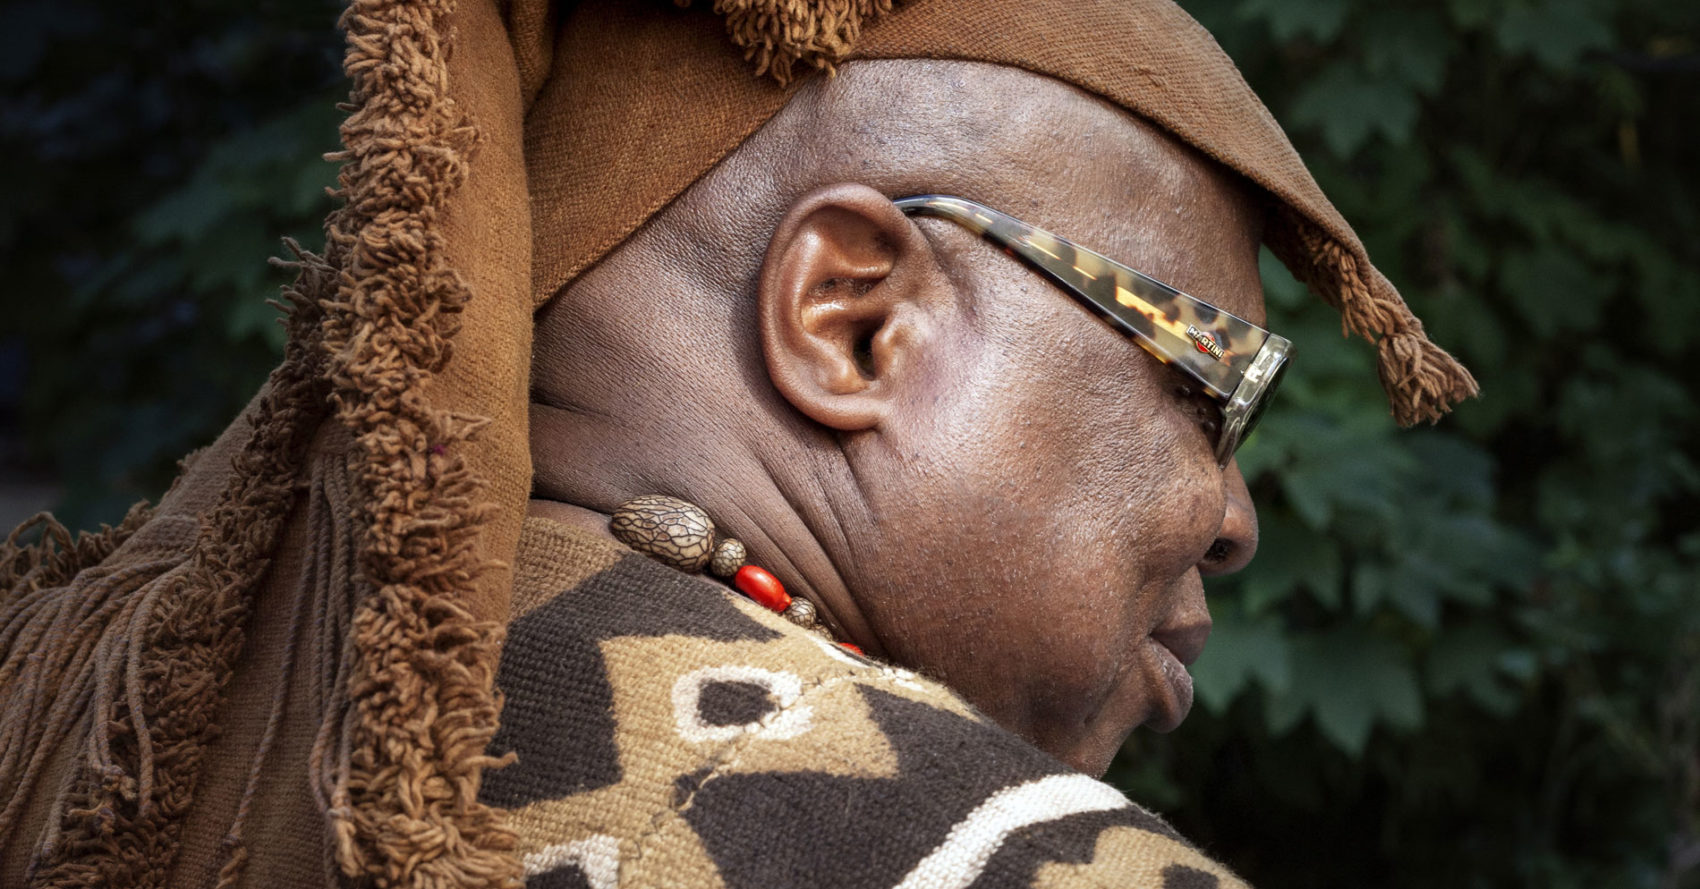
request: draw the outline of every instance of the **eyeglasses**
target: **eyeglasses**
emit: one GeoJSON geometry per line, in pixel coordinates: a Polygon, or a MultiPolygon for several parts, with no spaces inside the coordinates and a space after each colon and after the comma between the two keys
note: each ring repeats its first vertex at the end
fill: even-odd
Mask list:
{"type": "Polygon", "coordinates": [[[1131,338],[1159,360],[1172,365],[1198,381],[1222,410],[1223,420],[1214,453],[1220,466],[1225,467],[1242,441],[1252,433],[1280,381],[1293,347],[1290,341],[1109,258],[971,200],[947,195],[918,195],[893,201],[905,214],[938,217],[964,226],[1026,263],[1131,338]]]}

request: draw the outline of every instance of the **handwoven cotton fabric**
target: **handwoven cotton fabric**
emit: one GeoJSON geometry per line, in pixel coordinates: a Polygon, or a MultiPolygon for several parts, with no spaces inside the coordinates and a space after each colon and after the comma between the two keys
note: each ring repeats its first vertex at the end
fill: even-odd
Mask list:
{"type": "MultiPolygon", "coordinates": [[[[0,551],[0,886],[316,885],[343,879],[378,886],[517,886],[536,847],[527,805],[502,796],[504,753],[519,752],[511,776],[549,765],[516,741],[524,721],[499,722],[498,661],[513,609],[517,553],[531,474],[527,424],[532,312],[649,220],[777,112],[802,80],[859,58],[953,58],[1017,66],[1063,80],[1149,119],[1267,191],[1275,208],[1269,246],[1358,332],[1375,339],[1383,381],[1400,422],[1430,419],[1475,390],[1470,375],[1431,343],[1211,38],[1168,0],[910,0],[725,0],[684,9],[664,0],[352,0],[345,16],[350,113],[342,129],[340,207],[327,221],[324,254],[294,253],[286,358],[240,418],[186,468],[157,508],[137,508],[121,526],[77,539],[46,519],[19,530],[0,551]]],[[[847,684],[904,697],[878,667],[844,665],[847,684]]],[[[1155,843],[1163,832],[1134,825],[1118,845],[1155,843]]],[[[1053,776],[1037,765],[987,794],[1053,776]]],[[[520,689],[520,655],[503,664],[503,688],[520,689]]],[[[824,653],[798,668],[825,677],[824,653]]],[[[922,705],[953,712],[936,688],[922,705]]]]}
{"type": "Polygon", "coordinates": [[[1080,774],[996,725],[940,685],[905,670],[856,656],[704,578],[685,575],[615,544],[545,519],[529,519],[522,534],[511,622],[497,684],[507,700],[493,749],[517,754],[517,763],[487,776],[480,798],[508,810],[529,885],[728,887],[815,886],[926,889],[1035,886],[1074,889],[1107,885],[1230,889],[1244,884],[1114,787],[1080,774]]]}

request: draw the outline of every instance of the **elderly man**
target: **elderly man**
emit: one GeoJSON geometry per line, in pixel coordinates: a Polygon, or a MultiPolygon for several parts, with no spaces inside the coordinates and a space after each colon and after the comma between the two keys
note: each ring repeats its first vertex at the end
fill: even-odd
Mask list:
{"type": "Polygon", "coordinates": [[[1209,633],[1201,577],[1243,567],[1256,548],[1256,519],[1231,457],[1275,389],[1287,343],[1264,328],[1255,251],[1265,242],[1379,348],[1382,376],[1400,421],[1431,420],[1474,385],[1410,315],[1210,38],[1168,3],[809,2],[716,4],[726,18],[645,1],[484,5],[356,0],[347,17],[353,112],[344,127],[343,208],[327,222],[327,256],[301,255],[289,354],[245,417],[193,463],[158,508],[76,544],[60,533],[8,550],[0,704],[0,883],[56,885],[307,885],[351,878],[389,886],[583,885],[1214,886],[1235,881],[1161,822],[1094,779],[1134,727],[1173,728],[1191,704],[1186,669],[1209,633]]]}

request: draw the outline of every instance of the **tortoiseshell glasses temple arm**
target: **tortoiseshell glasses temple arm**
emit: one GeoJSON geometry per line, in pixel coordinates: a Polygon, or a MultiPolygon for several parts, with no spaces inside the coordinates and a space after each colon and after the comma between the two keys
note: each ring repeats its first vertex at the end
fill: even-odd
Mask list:
{"type": "Polygon", "coordinates": [[[1290,350],[1290,343],[1266,330],[1103,255],[973,201],[948,195],[922,195],[897,199],[894,204],[907,214],[934,216],[962,225],[1022,260],[1145,347],[1159,360],[1175,365],[1202,383],[1211,396],[1224,405],[1225,428],[1218,446],[1218,458],[1224,464],[1257,419],[1290,350]]]}

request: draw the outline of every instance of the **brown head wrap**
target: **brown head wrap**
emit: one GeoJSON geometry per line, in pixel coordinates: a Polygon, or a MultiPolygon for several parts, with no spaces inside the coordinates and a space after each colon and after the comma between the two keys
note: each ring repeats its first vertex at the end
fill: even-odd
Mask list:
{"type": "Polygon", "coordinates": [[[679,9],[661,0],[585,0],[561,19],[549,0],[353,0],[345,17],[352,88],[340,159],[342,207],[328,220],[325,256],[299,256],[289,352],[263,392],[151,513],[140,509],[120,528],[77,543],[53,526],[38,544],[13,536],[0,555],[0,885],[22,881],[22,863],[39,851],[38,884],[145,887],[240,876],[247,861],[243,833],[270,836],[259,873],[314,856],[328,827],[334,867],[382,886],[504,886],[518,881],[509,835],[476,797],[497,712],[492,683],[530,475],[526,424],[532,311],[629,236],[779,111],[802,77],[854,58],[943,58],[1011,65],[1063,80],[1149,119],[1266,190],[1278,203],[1268,245],[1379,351],[1381,376],[1399,422],[1433,419],[1476,388],[1467,371],[1435,346],[1316,185],[1274,122],[1208,34],[1168,0],[915,0],[893,9],[887,0],[717,0],[713,9],[679,9]],[[305,763],[321,823],[302,823],[289,792],[261,792],[267,763],[305,763]],[[282,728],[285,703],[318,719],[307,733],[282,728]]]}

